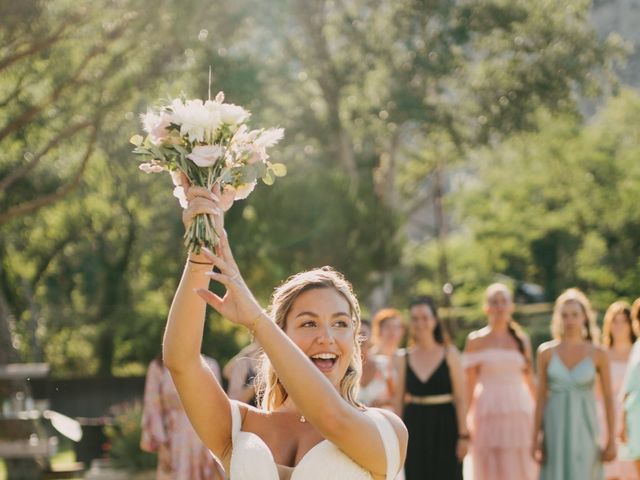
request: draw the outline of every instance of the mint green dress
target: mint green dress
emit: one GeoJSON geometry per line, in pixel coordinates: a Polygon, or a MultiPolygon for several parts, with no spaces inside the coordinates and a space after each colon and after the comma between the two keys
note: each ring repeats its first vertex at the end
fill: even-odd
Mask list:
{"type": "Polygon", "coordinates": [[[627,443],[621,446],[620,451],[620,457],[627,460],[640,460],[640,340],[636,340],[629,361],[626,373],[625,381],[622,388],[622,394],[626,395],[624,403],[624,408],[626,413],[627,443]]]}
{"type": "Polygon", "coordinates": [[[596,374],[596,370],[591,356],[587,357],[571,369],[567,368],[554,350],[547,369],[548,387],[550,393],[545,407],[543,420],[545,459],[540,475],[540,480],[603,480],[604,476],[600,456],[600,448],[598,444],[598,429],[596,405],[593,389],[596,374]]]}

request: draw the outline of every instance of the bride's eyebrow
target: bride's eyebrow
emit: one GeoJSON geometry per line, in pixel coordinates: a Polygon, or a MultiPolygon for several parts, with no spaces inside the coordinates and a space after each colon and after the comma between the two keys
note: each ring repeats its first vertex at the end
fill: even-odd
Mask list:
{"type": "MultiPolygon", "coordinates": [[[[295,318],[298,318],[304,316],[310,316],[316,318],[320,317],[319,316],[319,315],[313,312],[309,311],[304,311],[297,314],[296,314],[295,318]]],[[[333,314],[332,313],[332,318],[341,317],[345,316],[351,318],[351,317],[348,313],[340,311],[333,314]]]]}

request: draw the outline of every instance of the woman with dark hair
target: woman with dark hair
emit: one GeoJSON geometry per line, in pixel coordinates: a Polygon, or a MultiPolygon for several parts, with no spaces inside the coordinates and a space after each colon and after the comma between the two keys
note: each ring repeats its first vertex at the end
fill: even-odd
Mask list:
{"type": "Polygon", "coordinates": [[[530,455],[534,405],[533,399],[535,390],[531,366],[531,349],[529,339],[512,319],[514,305],[510,291],[504,284],[496,283],[488,287],[485,294],[484,311],[488,318],[488,326],[471,333],[467,337],[463,359],[467,375],[467,394],[470,407],[469,421],[472,437],[471,451],[473,464],[474,480],[533,480],[536,476],[537,468],[530,455]]]}
{"type": "MultiPolygon", "coordinates": [[[[622,431],[623,409],[620,394],[633,344],[636,340],[631,317],[631,307],[627,302],[617,301],[609,306],[604,316],[603,324],[602,343],[609,360],[616,429],[617,434],[622,431]]],[[[604,465],[605,477],[609,480],[637,480],[638,478],[635,467],[632,462],[617,459],[604,465]]],[[[602,446],[606,446],[606,425],[604,399],[600,396],[598,403],[599,420],[601,435],[600,441],[602,446]]]]}
{"type": "Polygon", "coordinates": [[[539,380],[533,436],[533,456],[541,465],[540,480],[564,480],[568,479],[595,480],[604,480],[602,463],[613,460],[616,454],[613,405],[611,390],[609,362],[605,351],[593,343],[598,339],[595,317],[588,299],[580,290],[574,288],[566,291],[556,300],[551,323],[551,328],[554,339],[539,346],[537,359],[539,380]],[[607,437],[606,448],[602,451],[599,444],[594,384],[597,378],[600,383],[604,399],[607,424],[607,437]]]}
{"type": "Polygon", "coordinates": [[[409,432],[409,441],[405,466],[406,479],[411,480],[428,478],[454,480],[462,479],[462,461],[467,452],[469,434],[466,428],[466,405],[464,389],[464,376],[459,351],[447,341],[433,301],[426,296],[410,302],[410,331],[412,344],[403,355],[396,359],[396,367],[399,373],[399,383],[395,399],[397,411],[401,414],[409,432]]]}

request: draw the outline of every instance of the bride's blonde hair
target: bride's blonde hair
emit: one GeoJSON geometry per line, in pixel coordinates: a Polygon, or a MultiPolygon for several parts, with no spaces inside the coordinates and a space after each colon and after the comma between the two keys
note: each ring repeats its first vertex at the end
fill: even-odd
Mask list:
{"type": "MultiPolygon", "coordinates": [[[[338,272],[330,267],[322,267],[293,275],[274,291],[269,311],[270,316],[282,330],[286,330],[287,322],[287,317],[296,299],[304,292],[316,289],[331,288],[338,292],[349,304],[353,330],[353,339],[354,351],[345,375],[340,382],[340,394],[348,402],[357,407],[361,406],[357,399],[362,368],[361,350],[358,336],[361,322],[359,305],[350,283],[338,272]]],[[[261,408],[271,411],[278,407],[286,400],[288,396],[267,356],[263,353],[260,360],[256,382],[258,402],[261,408]]]]}

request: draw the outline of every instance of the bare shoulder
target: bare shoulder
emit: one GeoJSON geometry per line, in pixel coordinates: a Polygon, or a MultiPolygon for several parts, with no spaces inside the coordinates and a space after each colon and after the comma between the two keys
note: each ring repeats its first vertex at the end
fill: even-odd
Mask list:
{"type": "Polygon", "coordinates": [[[476,351],[481,349],[487,336],[489,332],[488,327],[484,327],[480,329],[470,332],[467,337],[465,344],[465,352],[471,352],[476,351]]]}
{"type": "Polygon", "coordinates": [[[558,346],[559,343],[556,339],[551,341],[545,342],[540,345],[537,350],[537,354],[539,359],[543,360],[547,360],[551,355],[554,349],[558,346]]]}
{"type": "Polygon", "coordinates": [[[460,362],[461,357],[461,353],[460,352],[455,345],[450,345],[446,347],[446,352],[447,360],[450,361],[460,362]]]}
{"type": "Polygon", "coordinates": [[[609,356],[608,352],[605,348],[600,345],[593,345],[593,357],[596,363],[601,364],[605,364],[609,362],[609,356]]]}
{"type": "Polygon", "coordinates": [[[370,408],[370,410],[375,411],[382,415],[390,422],[395,432],[401,446],[401,451],[405,451],[408,440],[408,432],[406,427],[404,423],[397,414],[393,412],[386,409],[376,408],[370,408]]]}

